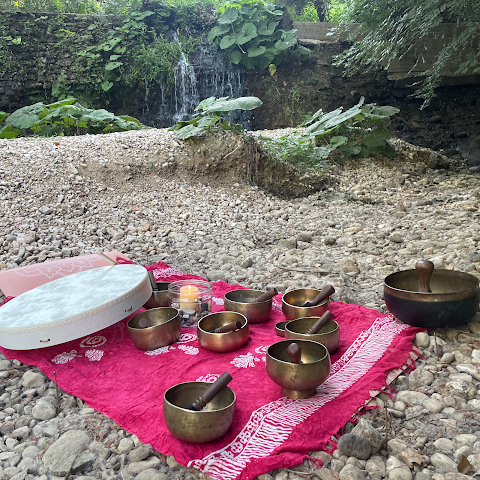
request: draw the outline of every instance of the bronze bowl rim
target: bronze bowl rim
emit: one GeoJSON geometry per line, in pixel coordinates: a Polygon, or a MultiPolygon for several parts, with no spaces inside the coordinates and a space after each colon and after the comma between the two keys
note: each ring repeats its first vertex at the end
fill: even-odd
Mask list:
{"type": "Polygon", "coordinates": [[[210,385],[214,382],[209,382],[201,381],[203,382],[191,381],[187,382],[183,382],[174,385],[165,390],[163,397],[164,401],[173,407],[181,410],[187,412],[194,414],[210,414],[217,413],[232,407],[236,402],[236,395],[233,389],[231,389],[228,385],[224,387],[230,390],[233,395],[233,399],[231,403],[224,407],[220,409],[210,410],[202,410],[196,411],[181,407],[169,401],[166,397],[167,393],[171,390],[175,388],[183,385],[192,384],[202,384],[202,383],[210,385]]]}
{"type": "Polygon", "coordinates": [[[199,320],[197,324],[197,328],[201,330],[204,334],[213,335],[223,335],[234,334],[240,331],[245,328],[248,328],[249,325],[248,320],[246,316],[238,312],[232,311],[221,311],[219,312],[213,312],[203,317],[199,320]],[[241,316],[245,321],[245,322],[240,329],[230,332],[220,333],[216,333],[205,330],[200,326],[204,319],[205,319],[213,315],[222,314],[224,313],[235,314],[236,314],[241,316]]]}
{"type": "Polygon", "coordinates": [[[272,301],[272,298],[266,300],[262,302],[241,302],[234,300],[231,299],[227,297],[228,294],[233,293],[240,291],[250,291],[259,292],[259,294],[265,293],[264,291],[255,289],[247,288],[243,288],[245,289],[237,289],[229,291],[224,294],[224,298],[226,299],[230,302],[235,303],[239,305],[262,305],[272,301]]]}
{"type": "Polygon", "coordinates": [[[295,292],[303,290],[315,290],[319,293],[322,291],[314,288],[301,288],[299,289],[295,289],[290,291],[286,293],[282,296],[282,304],[284,304],[287,306],[295,308],[299,308],[312,309],[317,308],[327,303],[330,299],[330,297],[328,297],[323,301],[317,305],[308,307],[305,307],[288,303],[289,302],[285,301],[285,297],[293,292],[295,292]]]}
{"type": "Polygon", "coordinates": [[[179,310],[173,307],[154,307],[156,308],[149,309],[143,312],[138,313],[128,320],[127,324],[127,328],[136,331],[148,331],[148,330],[164,326],[173,321],[179,316],[179,310]],[[164,322],[154,325],[141,328],[134,327],[130,325],[130,322],[140,315],[153,312],[156,310],[164,310],[169,309],[176,311],[176,314],[171,318],[164,322]]]}
{"type": "MultiPolygon", "coordinates": [[[[285,326],[285,331],[288,329],[288,331],[295,334],[304,335],[314,336],[321,335],[329,335],[334,333],[338,331],[339,330],[339,326],[338,322],[332,319],[331,319],[326,323],[334,322],[332,323],[336,324],[336,328],[328,332],[323,332],[325,333],[320,332],[313,334],[309,334],[300,332],[296,332],[289,329],[287,328],[290,323],[296,322],[300,320],[306,319],[313,318],[319,319],[321,317],[317,316],[309,316],[305,317],[300,317],[296,319],[288,321],[286,325],[285,326]]],[[[320,343],[322,342],[318,342],[316,343],[320,343]]]]}
{"type": "Polygon", "coordinates": [[[422,302],[435,302],[439,300],[447,301],[456,300],[460,300],[468,298],[476,293],[479,289],[480,279],[468,273],[457,270],[435,269],[431,277],[437,272],[441,272],[441,275],[453,275],[464,278],[466,280],[474,281],[475,284],[466,289],[441,293],[437,292],[422,292],[402,289],[395,287],[388,283],[393,277],[397,276],[410,274],[415,277],[417,274],[415,269],[409,269],[405,270],[401,270],[390,274],[383,279],[384,290],[397,298],[415,300],[422,302]]]}
{"type": "Polygon", "coordinates": [[[284,343],[288,342],[289,344],[294,343],[305,342],[309,342],[317,344],[321,346],[325,349],[325,355],[317,360],[303,364],[298,364],[299,366],[306,365],[311,365],[320,362],[324,361],[327,357],[331,357],[330,356],[329,352],[326,346],[319,342],[312,340],[304,340],[284,339],[286,340],[281,340],[274,343],[268,347],[266,351],[266,355],[275,361],[279,362],[283,364],[292,365],[292,362],[287,362],[277,358],[270,354],[270,348],[280,343],[284,343]]]}
{"type": "Polygon", "coordinates": [[[281,330],[281,331],[285,332],[286,326],[289,323],[294,320],[282,320],[284,321],[276,322],[275,325],[275,330],[277,331],[281,330]],[[277,326],[282,325],[280,324],[284,324],[284,328],[282,329],[277,326]]]}

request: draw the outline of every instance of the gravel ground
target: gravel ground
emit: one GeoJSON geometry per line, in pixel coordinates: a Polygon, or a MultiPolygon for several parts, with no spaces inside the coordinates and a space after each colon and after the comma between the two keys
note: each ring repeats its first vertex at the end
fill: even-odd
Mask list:
{"type": "MultiPolygon", "coordinates": [[[[307,198],[286,200],[268,194],[254,186],[241,183],[218,183],[215,178],[197,184],[175,168],[186,154],[171,132],[162,129],[117,134],[38,140],[26,139],[0,140],[0,270],[60,258],[116,249],[143,265],[161,260],[187,272],[260,289],[273,286],[283,292],[300,287],[322,287],[329,282],[337,289],[333,298],[384,311],[382,278],[395,271],[411,268],[419,258],[429,258],[438,267],[465,271],[480,277],[479,170],[459,165],[447,170],[431,170],[423,164],[365,161],[333,168],[339,184],[307,198]]],[[[437,332],[438,360],[432,335],[420,333],[416,341],[424,356],[414,374],[396,379],[397,394],[393,400],[381,393],[377,401],[381,407],[387,406],[391,422],[386,446],[384,413],[368,413],[354,429],[349,423],[333,457],[317,451],[325,466],[319,469],[307,461],[299,467],[264,474],[260,480],[303,480],[356,480],[388,478],[394,480],[462,480],[465,476],[457,471],[456,465],[464,455],[473,467],[470,475],[480,469],[480,403],[478,366],[480,362],[480,314],[465,327],[437,332]]],[[[203,476],[185,469],[139,441],[78,399],[61,393],[61,410],[57,412],[54,386],[38,369],[0,358],[0,478],[18,480],[68,478],[127,480],[192,480],[203,476]]]]}

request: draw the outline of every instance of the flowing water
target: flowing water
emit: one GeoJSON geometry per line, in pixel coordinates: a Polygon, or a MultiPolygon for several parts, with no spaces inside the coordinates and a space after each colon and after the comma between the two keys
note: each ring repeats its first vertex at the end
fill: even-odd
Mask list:
{"type": "MultiPolygon", "coordinates": [[[[195,54],[188,63],[183,51],[175,68],[175,85],[174,90],[170,95],[165,95],[165,87],[161,86],[159,91],[155,92],[144,106],[141,121],[147,125],[155,124],[158,128],[170,127],[178,121],[190,119],[194,115],[194,110],[200,101],[211,96],[236,98],[249,95],[248,89],[243,85],[244,67],[233,65],[224,55],[205,39],[202,39],[195,54]]],[[[234,122],[243,124],[248,130],[252,112],[235,111],[233,118],[234,122]]],[[[175,32],[170,32],[168,36],[170,42],[178,42],[178,38],[175,32]]]]}

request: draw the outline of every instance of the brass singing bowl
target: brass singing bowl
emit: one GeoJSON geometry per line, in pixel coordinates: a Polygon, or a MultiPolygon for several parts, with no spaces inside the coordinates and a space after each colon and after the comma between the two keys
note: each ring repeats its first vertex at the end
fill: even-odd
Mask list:
{"type": "Polygon", "coordinates": [[[447,326],[459,326],[465,324],[475,315],[478,308],[480,296],[479,291],[479,279],[472,275],[458,271],[439,269],[435,269],[430,280],[430,287],[432,291],[428,293],[420,292],[420,281],[416,270],[411,269],[394,273],[386,277],[384,281],[384,300],[389,310],[395,317],[403,322],[414,326],[428,328],[443,328],[447,326]]]}
{"type": "Polygon", "coordinates": [[[288,321],[277,322],[275,325],[275,331],[277,335],[281,337],[285,337],[285,328],[286,324],[290,322],[290,320],[286,320],[288,321]]]}
{"type": "Polygon", "coordinates": [[[302,307],[305,303],[313,300],[320,292],[320,290],[314,289],[297,289],[291,291],[283,296],[282,301],[282,310],[286,318],[290,320],[306,317],[316,316],[320,317],[323,313],[329,309],[330,299],[328,298],[316,306],[310,307],[302,307]]]}
{"type": "Polygon", "coordinates": [[[249,324],[258,324],[266,321],[269,319],[272,306],[272,298],[262,302],[252,302],[258,297],[264,293],[263,291],[247,289],[240,289],[227,292],[224,296],[224,310],[237,312],[243,314],[247,319],[249,324]]]}
{"type": "Polygon", "coordinates": [[[236,395],[229,387],[225,387],[219,394],[200,411],[192,411],[187,408],[212,384],[207,382],[185,382],[172,387],[164,393],[163,414],[168,429],[177,439],[193,443],[206,443],[221,437],[230,429],[233,419],[236,400],[236,395]]]}
{"type": "Polygon", "coordinates": [[[220,353],[232,351],[242,347],[248,341],[249,335],[249,328],[247,318],[240,313],[228,311],[222,311],[205,316],[199,322],[197,326],[197,335],[200,345],[207,350],[214,352],[220,353]],[[236,322],[240,320],[242,327],[236,331],[225,333],[210,333],[210,331],[228,324],[236,322]]]}
{"type": "Polygon", "coordinates": [[[168,296],[168,286],[171,282],[156,282],[157,287],[157,291],[153,290],[151,295],[143,307],[143,308],[150,309],[160,307],[169,307],[168,296]]]}
{"type": "Polygon", "coordinates": [[[158,307],[136,315],[128,321],[127,325],[131,340],[138,349],[145,350],[152,350],[174,343],[180,336],[181,319],[177,309],[170,307],[158,307]],[[147,327],[141,328],[139,322],[144,318],[147,322],[147,327]]]}
{"type": "Polygon", "coordinates": [[[266,370],[271,380],[281,387],[281,391],[283,395],[289,398],[301,399],[308,398],[316,394],[317,387],[323,383],[328,377],[331,367],[330,356],[326,347],[320,343],[304,340],[283,340],[272,345],[267,349],[266,362],[266,370]],[[291,362],[287,350],[288,346],[293,343],[297,343],[301,350],[301,364],[296,364],[291,362]]]}
{"type": "Polygon", "coordinates": [[[288,322],[285,328],[285,338],[295,340],[308,340],[320,343],[326,347],[331,355],[338,347],[339,341],[339,326],[337,322],[333,320],[329,320],[326,325],[325,324],[317,334],[308,334],[306,333],[320,317],[305,317],[288,322]]]}

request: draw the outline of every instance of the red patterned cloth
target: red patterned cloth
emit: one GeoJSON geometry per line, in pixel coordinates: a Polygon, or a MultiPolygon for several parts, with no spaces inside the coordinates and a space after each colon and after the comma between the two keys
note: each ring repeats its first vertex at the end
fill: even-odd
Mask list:
{"type": "MultiPolygon", "coordinates": [[[[157,451],[170,455],[183,465],[196,468],[213,477],[224,480],[248,480],[276,468],[297,466],[313,450],[328,450],[330,439],[370,397],[370,391],[382,389],[388,382],[387,376],[392,370],[407,366],[414,368],[411,340],[420,329],[403,324],[392,317],[360,306],[333,302],[330,309],[340,326],[340,342],[338,350],[333,354],[331,374],[315,396],[304,400],[295,400],[282,397],[279,387],[270,380],[265,371],[264,363],[266,347],[282,339],[275,335],[274,324],[285,319],[281,311],[281,294],[274,298],[271,316],[268,322],[250,327],[250,337],[247,343],[237,351],[217,354],[203,350],[198,342],[195,329],[183,328],[181,337],[175,344],[147,352],[136,349],[130,339],[126,325],[128,318],[91,336],[48,348],[26,351],[0,349],[7,358],[14,358],[24,363],[37,366],[52,380],[54,371],[59,385],[67,393],[81,398],[91,407],[105,414],[127,430],[137,435],[142,442],[151,444],[157,451]],[[185,381],[212,381],[227,370],[234,379],[229,385],[236,392],[237,402],[232,428],[222,439],[203,445],[191,444],[174,439],[166,427],[162,413],[163,393],[172,386],[185,381]]],[[[173,281],[201,277],[186,275],[163,263],[151,267],[157,280],[173,281]]],[[[217,281],[213,286],[212,311],[223,310],[223,297],[226,292],[242,287],[217,281]]]]}

